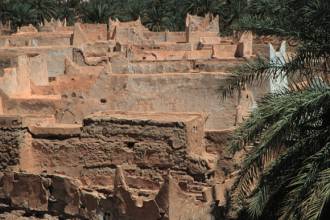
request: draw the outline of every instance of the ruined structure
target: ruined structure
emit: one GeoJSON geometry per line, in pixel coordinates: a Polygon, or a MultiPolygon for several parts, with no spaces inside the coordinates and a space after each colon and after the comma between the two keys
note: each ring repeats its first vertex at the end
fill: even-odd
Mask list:
{"type": "Polygon", "coordinates": [[[109,27],[105,24],[76,24],[72,27],[67,26],[65,21],[49,21],[37,29],[32,26],[22,27],[13,35],[0,34],[0,219],[93,219],[116,220],[188,220],[192,219],[209,220],[214,219],[212,212],[215,206],[226,208],[227,204],[226,194],[232,183],[231,177],[233,158],[225,154],[224,146],[231,131],[247,114],[260,90],[256,89],[243,91],[225,100],[221,100],[221,88],[225,85],[233,67],[252,58],[267,45],[254,46],[252,33],[241,33],[234,37],[219,37],[219,18],[208,15],[204,18],[187,15],[186,32],[149,32],[139,20],[131,22],[109,21],[109,27]]]}

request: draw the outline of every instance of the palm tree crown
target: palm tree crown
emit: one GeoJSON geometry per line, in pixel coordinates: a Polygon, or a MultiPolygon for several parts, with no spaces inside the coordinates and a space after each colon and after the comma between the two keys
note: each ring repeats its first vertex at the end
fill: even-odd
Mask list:
{"type": "Polygon", "coordinates": [[[264,58],[259,58],[237,69],[224,95],[236,89],[240,89],[247,84],[259,84],[282,75],[286,76],[290,81],[288,87],[279,92],[267,95],[258,103],[258,107],[236,132],[231,148],[234,153],[245,148],[248,153],[241,167],[241,171],[233,193],[233,204],[243,212],[248,212],[249,219],[326,219],[327,211],[330,207],[329,201],[330,197],[330,87],[329,83],[330,47],[330,2],[326,0],[271,0],[255,0],[250,2],[249,14],[241,19],[238,26],[243,30],[251,30],[260,34],[281,36],[294,39],[299,42],[299,46],[291,57],[280,64],[264,58]]]}

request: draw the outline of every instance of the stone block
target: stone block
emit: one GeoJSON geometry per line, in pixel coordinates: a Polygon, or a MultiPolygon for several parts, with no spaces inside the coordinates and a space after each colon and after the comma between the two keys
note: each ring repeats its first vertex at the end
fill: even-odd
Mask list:
{"type": "Polygon", "coordinates": [[[67,124],[48,124],[50,125],[40,126],[35,125],[29,127],[29,132],[36,137],[56,137],[61,138],[66,137],[75,137],[80,136],[81,130],[81,125],[67,124]]]}

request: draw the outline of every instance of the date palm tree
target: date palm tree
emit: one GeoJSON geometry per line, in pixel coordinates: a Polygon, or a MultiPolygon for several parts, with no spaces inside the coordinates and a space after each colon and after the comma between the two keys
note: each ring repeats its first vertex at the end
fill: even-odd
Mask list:
{"type": "Polygon", "coordinates": [[[298,47],[290,58],[281,65],[277,65],[264,58],[259,58],[237,69],[224,95],[235,90],[240,89],[248,83],[253,85],[262,83],[283,74],[291,80],[288,88],[276,93],[267,95],[258,103],[258,107],[236,132],[231,147],[233,153],[244,149],[247,153],[242,165],[239,176],[232,195],[232,205],[242,212],[248,214],[243,219],[322,219],[328,219],[330,206],[330,87],[329,83],[330,65],[330,2],[326,0],[253,0],[248,7],[249,15],[241,19],[239,26],[242,30],[251,30],[259,34],[280,36],[294,39],[299,42],[298,47]]]}
{"type": "Polygon", "coordinates": [[[62,20],[66,19],[68,24],[71,25],[73,25],[76,19],[79,18],[79,12],[81,0],[57,0],[56,3],[56,5],[57,13],[55,18],[62,20]]]}
{"type": "Polygon", "coordinates": [[[38,24],[39,22],[37,15],[37,11],[34,9],[33,5],[28,2],[24,2],[19,0],[13,0],[8,2],[7,11],[8,15],[7,19],[11,21],[12,23],[12,28],[16,29],[16,27],[19,27],[24,25],[33,24],[38,24]]]}
{"type": "Polygon", "coordinates": [[[175,29],[175,24],[174,20],[175,16],[175,11],[171,10],[171,6],[175,5],[173,0],[151,0],[150,3],[150,7],[146,10],[145,11],[142,18],[143,24],[148,28],[153,31],[158,31],[171,30],[175,29]]]}
{"type": "Polygon", "coordinates": [[[216,13],[219,8],[220,4],[224,2],[221,0],[184,0],[182,3],[184,7],[184,12],[200,16],[203,16],[208,13],[216,13]]]}
{"type": "Polygon", "coordinates": [[[109,18],[112,14],[111,5],[107,0],[92,0],[88,2],[86,2],[83,4],[81,12],[84,22],[99,23],[107,23],[109,18]]]}
{"type": "Polygon", "coordinates": [[[31,0],[26,2],[31,4],[33,9],[35,10],[37,19],[41,22],[43,22],[46,18],[46,20],[50,20],[51,18],[55,18],[57,14],[57,5],[55,0],[31,0]]]}
{"type": "Polygon", "coordinates": [[[117,18],[122,21],[130,21],[135,20],[142,16],[147,7],[147,0],[140,1],[138,0],[123,0],[121,1],[115,0],[110,3],[110,4],[113,9],[112,17],[117,18]]]}
{"type": "Polygon", "coordinates": [[[6,21],[8,14],[8,0],[0,0],[0,22],[2,22],[6,21]]]}

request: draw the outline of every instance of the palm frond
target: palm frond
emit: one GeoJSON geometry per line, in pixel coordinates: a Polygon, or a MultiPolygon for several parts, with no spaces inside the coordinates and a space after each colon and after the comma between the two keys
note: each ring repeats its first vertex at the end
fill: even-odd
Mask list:
{"type": "Polygon", "coordinates": [[[282,186],[295,174],[294,170],[299,167],[304,158],[318,149],[315,145],[317,139],[322,142],[325,135],[323,131],[327,124],[320,119],[326,118],[329,113],[330,95],[330,90],[328,86],[320,88],[314,88],[304,91],[297,91],[280,94],[269,95],[259,103],[259,107],[239,130],[234,141],[238,141],[235,146],[234,151],[240,150],[244,146],[248,144],[254,145],[243,163],[240,177],[239,178],[234,197],[237,203],[242,203],[243,200],[248,199],[249,203],[248,208],[249,212],[255,217],[261,214],[261,207],[266,207],[267,202],[279,189],[278,187],[282,186]],[[269,183],[270,179],[277,180],[278,185],[270,187],[269,183]],[[298,139],[301,132],[305,132],[306,137],[302,139],[298,139]],[[263,205],[255,206],[258,201],[263,203],[263,205]],[[257,143],[250,142],[258,139],[257,143]],[[307,148],[314,145],[314,148],[309,149],[307,148]]]}

